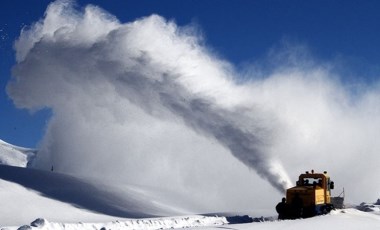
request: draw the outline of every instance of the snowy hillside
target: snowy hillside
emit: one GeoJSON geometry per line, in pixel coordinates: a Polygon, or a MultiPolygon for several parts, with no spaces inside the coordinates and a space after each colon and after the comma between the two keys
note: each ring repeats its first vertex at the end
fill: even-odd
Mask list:
{"type": "Polygon", "coordinates": [[[58,222],[119,220],[125,218],[141,218],[187,214],[191,213],[191,209],[186,210],[185,208],[191,206],[177,195],[164,192],[160,193],[147,188],[121,185],[98,181],[81,179],[70,176],[48,171],[42,171],[28,168],[24,168],[2,165],[0,168],[0,176],[1,200],[2,206],[7,208],[3,209],[4,213],[0,213],[0,225],[19,225],[23,223],[27,223],[39,217],[43,217],[49,220],[58,222]],[[167,197],[172,197],[171,201],[167,197]]]}
{"type": "Polygon", "coordinates": [[[315,229],[315,225],[330,230],[332,225],[334,230],[345,229],[380,229],[380,201],[373,203],[363,203],[356,208],[333,211],[330,215],[301,220],[278,221],[273,218],[252,218],[247,216],[236,218],[229,215],[194,215],[197,208],[196,201],[189,201],[185,197],[165,191],[157,191],[151,188],[132,185],[123,185],[107,181],[99,181],[80,178],[48,171],[42,171],[24,167],[28,164],[28,158],[19,158],[20,154],[27,155],[29,150],[1,142],[2,150],[7,149],[1,152],[0,159],[8,159],[2,163],[11,162],[23,167],[17,167],[5,165],[0,165],[0,200],[1,204],[0,215],[0,229],[93,229],[97,230],[104,229],[146,229],[153,230],[157,229],[188,228],[201,227],[205,229],[225,228],[232,223],[234,229],[300,229],[304,230],[315,229]],[[251,223],[240,224],[243,222],[251,223]]]}
{"type": "Polygon", "coordinates": [[[12,145],[1,140],[0,141],[0,164],[14,166],[22,167],[26,167],[28,164],[32,162],[37,153],[37,151],[33,149],[24,148],[12,145]]]}
{"type": "Polygon", "coordinates": [[[147,229],[152,230],[161,229],[202,227],[202,229],[214,229],[225,228],[233,223],[233,229],[256,229],[261,230],[284,229],[299,229],[306,230],[320,228],[339,230],[340,229],[380,229],[380,201],[373,203],[363,203],[354,208],[334,211],[328,215],[308,219],[279,221],[274,218],[252,218],[248,217],[235,219],[222,214],[216,215],[194,215],[199,208],[199,204],[186,198],[168,191],[158,191],[151,188],[132,185],[124,185],[108,181],[80,178],[49,171],[41,171],[27,167],[36,155],[37,151],[12,145],[0,140],[0,200],[1,204],[0,215],[0,229],[93,229],[97,230],[106,229],[147,229]],[[240,224],[245,221],[252,223],[240,224]]]}
{"type": "Polygon", "coordinates": [[[0,226],[21,225],[30,222],[39,217],[43,217],[56,222],[102,221],[110,221],[119,220],[125,218],[141,218],[174,215],[178,215],[186,213],[190,213],[193,205],[189,202],[183,202],[185,199],[175,194],[169,193],[165,191],[154,191],[150,188],[146,188],[130,185],[122,185],[108,181],[101,181],[79,178],[54,172],[37,170],[30,168],[25,168],[28,164],[28,160],[34,159],[26,156],[34,156],[35,151],[22,148],[1,141],[1,150],[0,155],[3,165],[0,165],[0,201],[3,207],[0,212],[0,226]]]}

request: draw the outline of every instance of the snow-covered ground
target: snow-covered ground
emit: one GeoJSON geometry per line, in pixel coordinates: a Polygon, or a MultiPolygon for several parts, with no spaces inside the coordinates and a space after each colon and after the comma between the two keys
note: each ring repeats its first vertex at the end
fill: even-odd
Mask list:
{"type": "Polygon", "coordinates": [[[358,210],[354,209],[346,209],[344,210],[340,210],[332,211],[330,214],[307,219],[278,221],[257,223],[241,224],[237,224],[230,228],[234,229],[245,230],[245,229],[266,230],[272,230],[276,229],[287,230],[287,229],[292,230],[304,230],[325,229],[342,230],[375,229],[380,229],[380,216],[370,213],[362,212],[358,210]]]}
{"type": "Polygon", "coordinates": [[[373,203],[363,203],[353,208],[334,211],[328,215],[307,219],[278,221],[273,218],[244,218],[232,219],[226,215],[195,215],[196,206],[193,201],[189,201],[177,194],[171,194],[165,191],[158,192],[150,188],[133,185],[124,185],[75,177],[54,172],[37,170],[26,167],[28,163],[35,155],[36,151],[18,147],[0,141],[0,208],[0,229],[91,229],[95,230],[108,229],[144,229],[148,230],[177,228],[226,229],[256,229],[260,230],[285,229],[300,229],[304,230],[319,229],[380,229],[380,201],[373,203]],[[252,223],[240,224],[245,221],[252,223]]]}

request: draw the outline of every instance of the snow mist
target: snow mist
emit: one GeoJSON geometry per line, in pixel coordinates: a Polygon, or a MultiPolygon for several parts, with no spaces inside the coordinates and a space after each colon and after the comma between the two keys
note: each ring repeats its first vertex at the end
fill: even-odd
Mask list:
{"type": "Polygon", "coordinates": [[[249,102],[251,96],[245,86],[238,86],[235,82],[233,71],[229,64],[213,56],[202,45],[191,27],[180,28],[156,14],[130,23],[122,24],[115,18],[95,6],[87,6],[83,13],[74,10],[70,1],[59,1],[49,5],[44,19],[36,23],[28,30],[24,30],[16,43],[17,59],[18,63],[13,72],[15,80],[8,85],[8,92],[18,106],[34,110],[46,107],[53,109],[53,116],[47,127],[46,135],[41,144],[41,151],[35,167],[48,169],[52,164],[57,171],[88,176],[102,175],[111,178],[122,178],[128,182],[146,184],[156,186],[168,180],[175,187],[182,183],[192,187],[193,180],[203,180],[201,173],[190,180],[192,167],[206,167],[200,171],[207,171],[208,164],[196,161],[199,154],[206,155],[213,150],[220,159],[229,160],[224,156],[227,151],[256,172],[282,193],[290,184],[287,174],[269,152],[272,140],[272,128],[265,127],[265,114],[249,102]],[[186,158],[179,156],[191,154],[195,151],[199,152],[186,158]]]}
{"type": "MultiPolygon", "coordinates": [[[[332,79],[328,69],[321,66],[301,66],[273,70],[269,76],[257,78],[252,74],[249,81],[241,83],[242,76],[237,73],[232,65],[213,54],[202,44],[202,39],[191,26],[181,27],[157,15],[146,17],[130,23],[121,24],[115,17],[95,6],[88,5],[83,12],[74,9],[71,1],[58,1],[49,5],[44,18],[22,32],[15,44],[17,63],[13,70],[13,79],[7,86],[8,93],[18,107],[34,111],[49,107],[54,114],[48,124],[35,167],[48,170],[53,164],[56,171],[82,176],[93,177],[120,182],[153,186],[159,188],[170,188],[207,201],[207,205],[219,208],[222,201],[230,209],[248,205],[246,201],[260,203],[257,198],[273,202],[273,198],[256,174],[282,193],[291,183],[281,163],[288,166],[292,179],[305,170],[329,170],[339,183],[344,185],[347,166],[352,170],[359,155],[365,152],[370,170],[375,170],[374,164],[379,161],[374,153],[379,146],[373,138],[380,128],[380,119],[375,116],[379,111],[379,94],[377,88],[365,89],[354,102],[342,85],[332,79]],[[249,173],[253,169],[257,174],[249,173]]],[[[352,178],[359,179],[359,174],[352,173],[352,178]]]]}

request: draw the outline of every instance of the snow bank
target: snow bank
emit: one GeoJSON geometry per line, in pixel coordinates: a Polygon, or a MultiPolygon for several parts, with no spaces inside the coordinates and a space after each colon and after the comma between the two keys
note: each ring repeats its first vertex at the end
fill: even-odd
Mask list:
{"type": "Polygon", "coordinates": [[[30,227],[30,228],[34,227],[43,230],[57,230],[61,229],[80,230],[104,230],[109,229],[116,230],[120,229],[127,230],[146,230],[187,228],[207,226],[218,226],[223,225],[228,223],[225,217],[221,217],[193,216],[189,216],[185,217],[156,218],[150,219],[133,219],[122,221],[116,221],[105,223],[58,223],[50,222],[44,219],[40,218],[31,223],[31,225],[20,226],[25,228],[30,227]]]}
{"type": "Polygon", "coordinates": [[[201,227],[201,229],[222,229],[220,228],[239,230],[252,229],[261,230],[290,229],[295,230],[300,229],[304,230],[325,229],[343,230],[364,229],[380,229],[380,216],[371,213],[363,212],[353,208],[333,211],[328,215],[305,219],[276,221],[256,222],[244,224],[236,224],[230,225],[227,218],[215,216],[201,216],[197,215],[177,217],[156,218],[146,219],[132,219],[121,221],[117,221],[102,223],[63,223],[49,222],[48,220],[40,218],[34,221],[29,225],[24,225],[20,227],[9,227],[6,229],[13,230],[30,229],[53,230],[69,229],[74,230],[78,229],[85,230],[89,229],[94,230],[117,230],[121,229],[126,230],[145,230],[168,229],[174,229],[185,228],[192,229],[201,227]]]}

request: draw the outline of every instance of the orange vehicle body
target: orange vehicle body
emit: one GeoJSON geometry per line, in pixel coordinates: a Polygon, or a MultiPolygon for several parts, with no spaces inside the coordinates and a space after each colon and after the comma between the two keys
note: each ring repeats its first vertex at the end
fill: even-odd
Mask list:
{"type": "Polygon", "coordinates": [[[334,182],[331,181],[329,176],[328,176],[327,172],[321,173],[315,173],[312,169],[311,173],[307,172],[300,175],[298,180],[295,186],[286,190],[286,201],[279,204],[280,208],[276,207],[276,208],[279,213],[279,219],[291,219],[311,217],[317,215],[325,214],[331,211],[334,207],[331,201],[331,191],[334,187],[334,182]]]}

